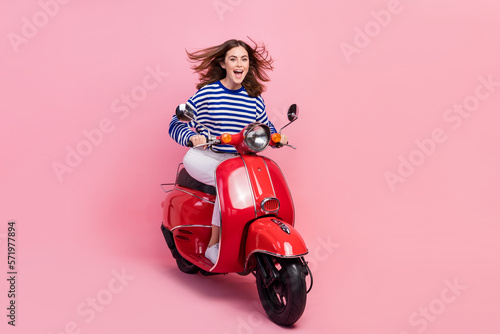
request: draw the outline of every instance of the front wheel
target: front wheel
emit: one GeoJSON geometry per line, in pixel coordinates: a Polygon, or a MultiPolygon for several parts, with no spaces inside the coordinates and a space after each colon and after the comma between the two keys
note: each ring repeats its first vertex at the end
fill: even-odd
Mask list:
{"type": "MultiPolygon", "coordinates": [[[[265,262],[275,266],[278,274],[272,282],[267,284],[260,266],[257,267],[257,272],[256,276],[258,293],[264,309],[266,313],[272,321],[279,325],[286,326],[290,326],[296,322],[304,312],[307,296],[305,278],[306,269],[300,259],[288,259],[278,258],[274,259],[269,257],[265,262]]],[[[262,255],[263,258],[268,255],[262,255]]]]}

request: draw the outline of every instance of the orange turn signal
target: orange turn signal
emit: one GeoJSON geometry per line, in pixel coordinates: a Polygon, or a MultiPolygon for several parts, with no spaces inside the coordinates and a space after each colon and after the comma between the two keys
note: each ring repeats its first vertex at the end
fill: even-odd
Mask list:
{"type": "Polygon", "coordinates": [[[271,135],[271,138],[272,142],[277,143],[279,143],[281,140],[281,135],[279,133],[275,133],[271,135]]]}
{"type": "Polygon", "coordinates": [[[232,138],[230,134],[226,133],[225,133],[223,134],[222,134],[220,138],[221,138],[221,142],[224,144],[226,144],[230,143],[232,138]]]}

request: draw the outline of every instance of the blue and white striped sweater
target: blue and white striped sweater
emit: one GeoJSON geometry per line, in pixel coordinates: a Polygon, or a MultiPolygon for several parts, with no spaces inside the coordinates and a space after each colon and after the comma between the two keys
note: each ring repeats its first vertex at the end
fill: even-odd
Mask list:
{"type": "MultiPolygon", "coordinates": [[[[220,81],[204,86],[188,100],[187,104],[193,108],[197,121],[210,129],[210,133],[216,137],[224,133],[237,134],[247,125],[254,122],[258,122],[266,124],[270,127],[272,133],[276,132],[274,126],[269,120],[265,111],[265,105],[261,96],[256,98],[250,97],[243,86],[237,90],[230,90],[224,87],[220,81]]],[[[199,134],[208,135],[208,132],[202,126],[195,126],[194,122],[184,123],[179,121],[174,114],[169,127],[169,133],[172,138],[181,145],[186,146],[188,139],[193,135],[199,134]],[[195,128],[196,132],[191,129],[195,128]]],[[[236,150],[231,145],[218,145],[213,147],[214,151],[226,153],[236,153],[236,150]]]]}

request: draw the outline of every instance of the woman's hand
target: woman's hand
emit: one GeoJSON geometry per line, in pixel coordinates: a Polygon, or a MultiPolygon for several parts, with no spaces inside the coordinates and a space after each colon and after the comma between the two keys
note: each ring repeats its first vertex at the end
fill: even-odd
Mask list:
{"type": "Polygon", "coordinates": [[[284,145],[287,144],[288,144],[288,139],[287,135],[282,134],[281,137],[280,144],[284,145]]]}
{"type": "MultiPolygon", "coordinates": [[[[205,144],[207,141],[206,137],[203,135],[194,135],[190,137],[189,140],[190,141],[193,143],[193,147],[197,146],[198,145],[205,144]]],[[[206,147],[205,145],[204,150],[206,147]]]]}

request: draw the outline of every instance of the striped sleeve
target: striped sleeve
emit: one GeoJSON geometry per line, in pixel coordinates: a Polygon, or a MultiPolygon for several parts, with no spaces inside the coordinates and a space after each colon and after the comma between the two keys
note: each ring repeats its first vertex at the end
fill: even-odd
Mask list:
{"type": "Polygon", "coordinates": [[[188,139],[192,136],[197,134],[192,130],[191,129],[189,123],[184,123],[178,120],[178,119],[174,114],[173,116],[169,126],[169,134],[175,141],[183,146],[187,146],[188,139]]]}
{"type": "MultiPolygon", "coordinates": [[[[169,126],[169,135],[178,143],[183,146],[187,146],[187,143],[190,137],[197,134],[197,133],[192,130],[194,126],[194,122],[185,123],[180,121],[174,114],[169,126]]],[[[192,98],[190,98],[187,104],[193,109],[196,116],[196,108],[195,104],[192,100],[192,98]]]]}

